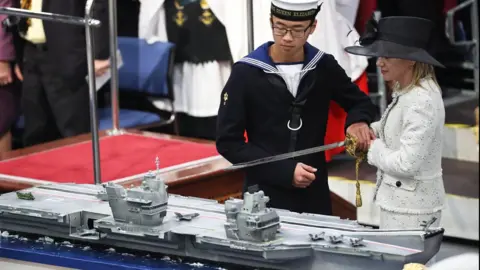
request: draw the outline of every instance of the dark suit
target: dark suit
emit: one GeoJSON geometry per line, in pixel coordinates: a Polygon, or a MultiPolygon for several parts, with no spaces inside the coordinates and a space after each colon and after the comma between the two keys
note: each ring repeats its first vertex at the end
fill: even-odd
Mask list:
{"type": "MultiPolygon", "coordinates": [[[[39,45],[33,44],[27,41],[24,42],[23,71],[24,75],[22,105],[25,118],[24,146],[32,145],[61,138],[90,132],[88,84],[85,79],[87,72],[85,27],[49,21],[43,21],[43,26],[46,38],[46,43],[39,45]]],[[[109,55],[108,30],[108,0],[95,0],[93,10],[93,17],[101,21],[103,26],[94,30],[95,59],[108,59],[109,55]]],[[[84,17],[86,0],[43,0],[42,11],[79,17],[84,17]]]]}

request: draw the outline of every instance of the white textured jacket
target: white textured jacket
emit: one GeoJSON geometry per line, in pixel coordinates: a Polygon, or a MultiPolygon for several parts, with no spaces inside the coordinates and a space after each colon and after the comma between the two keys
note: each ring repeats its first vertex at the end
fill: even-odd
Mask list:
{"type": "Polygon", "coordinates": [[[432,213],[442,209],[444,203],[445,193],[442,175],[442,146],[445,111],[440,88],[430,79],[423,79],[420,87],[416,86],[408,90],[394,92],[392,101],[383,115],[380,121],[372,123],[371,127],[378,138],[373,141],[368,153],[368,163],[377,167],[377,182],[374,200],[384,210],[400,213],[423,214],[432,213]]]}

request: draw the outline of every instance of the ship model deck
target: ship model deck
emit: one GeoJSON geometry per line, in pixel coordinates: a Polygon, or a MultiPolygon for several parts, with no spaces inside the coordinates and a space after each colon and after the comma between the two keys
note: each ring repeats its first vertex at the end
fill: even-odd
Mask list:
{"type": "Polygon", "coordinates": [[[74,240],[131,249],[239,265],[275,269],[401,269],[405,263],[425,263],[438,252],[444,232],[443,228],[432,228],[426,223],[424,230],[381,230],[365,227],[352,220],[343,220],[337,217],[296,213],[267,207],[269,198],[260,190],[250,190],[244,194],[244,199],[230,199],[223,204],[210,200],[168,194],[166,185],[157,175],[149,172],[140,187],[125,188],[117,184],[96,185],[56,184],[34,187],[18,192],[7,193],[0,196],[0,229],[74,240]]]}

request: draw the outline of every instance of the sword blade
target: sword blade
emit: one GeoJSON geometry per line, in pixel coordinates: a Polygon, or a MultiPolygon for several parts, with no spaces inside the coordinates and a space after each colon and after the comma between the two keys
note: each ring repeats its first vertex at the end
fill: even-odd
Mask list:
{"type": "Polygon", "coordinates": [[[321,152],[332,149],[344,146],[346,141],[342,141],[326,145],[315,147],[297,151],[286,153],[268,157],[255,160],[247,162],[235,164],[225,169],[226,171],[233,170],[244,169],[244,168],[256,166],[264,164],[292,158],[321,152]]]}

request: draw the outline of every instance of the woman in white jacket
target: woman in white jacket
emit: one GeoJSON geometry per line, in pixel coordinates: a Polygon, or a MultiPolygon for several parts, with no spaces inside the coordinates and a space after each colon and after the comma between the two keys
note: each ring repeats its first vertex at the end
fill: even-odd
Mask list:
{"type": "Polygon", "coordinates": [[[445,112],[440,88],[435,78],[433,66],[444,67],[428,53],[427,49],[434,25],[428,20],[412,17],[386,17],[377,23],[371,20],[367,26],[367,32],[360,40],[360,45],[346,48],[347,53],[378,57],[377,64],[381,69],[384,79],[394,84],[393,100],[382,116],[381,120],[371,124],[372,139],[368,154],[368,162],[378,168],[374,201],[380,208],[380,229],[417,229],[427,224],[438,227],[444,202],[445,194],[442,176],[442,146],[445,112]]]}

